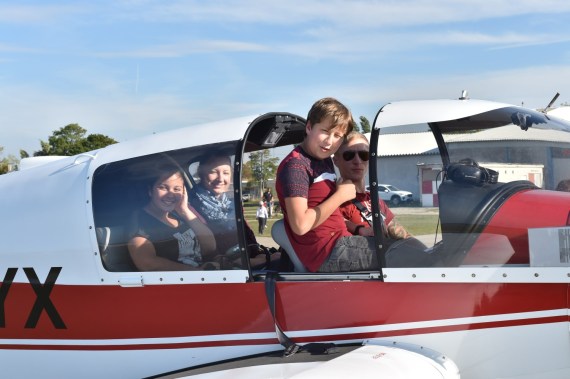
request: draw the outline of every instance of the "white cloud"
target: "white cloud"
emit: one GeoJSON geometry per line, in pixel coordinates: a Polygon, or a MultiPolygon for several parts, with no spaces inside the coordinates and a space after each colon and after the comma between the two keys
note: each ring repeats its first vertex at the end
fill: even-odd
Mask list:
{"type": "Polygon", "coordinates": [[[405,81],[401,78],[379,82],[371,82],[369,86],[338,89],[354,104],[353,111],[357,116],[361,114],[373,118],[382,105],[392,101],[434,99],[450,99],[459,98],[462,90],[467,90],[471,98],[501,102],[517,105],[524,103],[525,107],[534,108],[545,107],[557,91],[562,94],[555,105],[570,100],[570,93],[566,93],[565,89],[570,88],[570,66],[540,66],[517,69],[498,70],[466,75],[432,75],[428,76],[408,75],[405,81]]]}
{"type": "Polygon", "coordinates": [[[330,58],[345,62],[356,61],[396,51],[410,51],[420,46],[426,47],[433,46],[486,46],[490,49],[499,49],[548,44],[562,43],[570,41],[570,37],[545,34],[527,34],[511,33],[493,34],[473,32],[450,31],[446,32],[398,33],[385,33],[379,32],[360,34],[356,33],[348,34],[333,34],[333,32],[319,33],[324,35],[322,39],[318,38],[299,42],[288,41],[284,42],[277,41],[266,45],[258,43],[227,40],[198,40],[151,46],[138,49],[90,53],[93,57],[108,58],[178,58],[193,55],[213,53],[234,53],[238,52],[253,53],[269,53],[273,54],[305,57],[318,60],[330,58]]]}
{"type": "MultiPolygon", "coordinates": [[[[351,1],[335,0],[297,0],[286,2],[274,2],[261,0],[199,1],[128,1],[98,2],[87,5],[54,5],[0,6],[0,22],[55,23],[70,23],[74,25],[99,24],[101,28],[125,24],[140,28],[147,23],[167,24],[169,29],[177,26],[183,28],[157,39],[130,39],[115,45],[112,40],[101,47],[79,48],[82,39],[76,40],[77,46],[68,52],[75,53],[89,51],[88,56],[106,58],[177,58],[192,55],[216,52],[270,52],[319,59],[333,58],[344,62],[361,59],[365,56],[382,54],[387,52],[411,50],[418,46],[479,45],[495,49],[567,42],[570,37],[555,31],[538,31],[525,19],[522,24],[496,22],[494,31],[473,31],[466,27],[476,20],[570,12],[570,2],[550,0],[544,1],[525,1],[503,0],[494,1],[492,5],[474,0],[351,1]],[[241,34],[241,28],[260,28],[257,35],[241,34]],[[185,30],[186,24],[196,29],[185,30]],[[432,26],[421,30],[416,29],[423,26],[432,26]],[[74,16],[88,14],[88,18],[74,16]],[[205,32],[199,31],[202,26],[205,32]]],[[[39,52],[40,47],[23,47],[13,43],[0,45],[0,52],[39,52]]]]}
{"type": "Polygon", "coordinates": [[[83,6],[75,5],[47,5],[43,3],[36,5],[14,5],[0,4],[0,22],[7,24],[27,24],[50,23],[54,23],[60,21],[62,18],[72,16],[89,12],[90,7],[87,8],[83,6]]]}
{"type": "Polygon", "coordinates": [[[164,45],[150,46],[145,48],[134,50],[126,50],[114,52],[106,52],[94,53],[93,56],[107,58],[127,57],[140,58],[174,58],[197,54],[225,52],[259,52],[269,50],[265,46],[255,43],[225,40],[196,40],[164,45]]]}
{"type": "Polygon", "coordinates": [[[485,47],[491,50],[562,43],[570,41],[570,36],[565,36],[545,34],[524,34],[507,32],[499,34],[494,34],[478,32],[464,32],[451,30],[444,32],[419,32],[401,33],[383,32],[340,34],[334,38],[330,38],[330,33],[321,39],[315,39],[298,42],[286,42],[282,44],[277,43],[272,46],[272,53],[306,57],[317,60],[324,60],[330,58],[343,62],[367,60],[377,57],[385,57],[387,53],[415,51],[419,46],[423,48],[453,46],[476,46],[485,47]]]}
{"type": "Polygon", "coordinates": [[[39,52],[39,50],[37,49],[26,48],[24,47],[2,43],[0,43],[0,53],[26,53],[39,52]]]}
{"type": "Polygon", "coordinates": [[[416,35],[418,41],[436,45],[508,45],[533,43],[535,44],[548,41],[548,44],[554,38],[558,39],[561,37],[548,35],[526,34],[516,33],[510,32],[498,34],[493,34],[478,32],[450,31],[446,33],[424,33],[416,35]]]}
{"type": "Polygon", "coordinates": [[[284,2],[276,2],[261,0],[173,1],[154,1],[134,2],[128,1],[122,3],[123,13],[119,16],[156,22],[213,21],[218,24],[229,23],[259,23],[277,25],[312,24],[322,22],[333,24],[337,28],[381,28],[397,26],[430,25],[444,23],[469,21],[529,14],[540,14],[570,12],[570,3],[557,0],[499,0],[488,3],[477,0],[441,0],[381,1],[361,0],[357,1],[335,0],[295,0],[284,2]]]}

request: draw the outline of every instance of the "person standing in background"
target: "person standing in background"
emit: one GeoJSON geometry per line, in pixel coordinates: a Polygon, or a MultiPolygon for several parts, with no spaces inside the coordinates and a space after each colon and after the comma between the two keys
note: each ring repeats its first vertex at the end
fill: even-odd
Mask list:
{"type": "Polygon", "coordinates": [[[265,201],[268,211],[268,217],[272,217],[273,201],[273,196],[270,188],[267,188],[263,195],[263,200],[265,201]]]}
{"type": "Polygon", "coordinates": [[[264,202],[260,200],[259,205],[259,206],[256,212],[256,217],[258,221],[258,231],[260,235],[264,233],[263,232],[266,226],[268,216],[268,212],[264,202]]]}

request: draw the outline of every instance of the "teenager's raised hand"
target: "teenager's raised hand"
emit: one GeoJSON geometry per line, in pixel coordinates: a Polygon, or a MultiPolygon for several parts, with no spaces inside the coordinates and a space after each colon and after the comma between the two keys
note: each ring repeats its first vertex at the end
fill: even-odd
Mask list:
{"type": "Polygon", "coordinates": [[[336,191],[344,202],[349,201],[355,198],[356,196],[356,188],[354,184],[351,180],[347,179],[342,179],[342,178],[337,181],[337,186],[336,191]]]}

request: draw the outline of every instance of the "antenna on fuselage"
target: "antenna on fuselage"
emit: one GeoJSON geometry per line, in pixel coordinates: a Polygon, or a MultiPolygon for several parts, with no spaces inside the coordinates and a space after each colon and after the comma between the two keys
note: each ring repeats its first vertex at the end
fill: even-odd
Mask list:
{"type": "Polygon", "coordinates": [[[555,101],[556,101],[560,94],[557,92],[553,98],[547,106],[543,109],[542,113],[546,113],[551,107],[555,101]]]}

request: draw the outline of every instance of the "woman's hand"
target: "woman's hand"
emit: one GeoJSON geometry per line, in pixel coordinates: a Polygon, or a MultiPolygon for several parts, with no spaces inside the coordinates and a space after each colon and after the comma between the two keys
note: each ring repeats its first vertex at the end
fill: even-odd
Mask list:
{"type": "Polygon", "coordinates": [[[192,220],[196,219],[196,215],[192,212],[188,206],[188,202],[189,200],[188,195],[188,191],[186,190],[186,186],[184,186],[183,189],[180,199],[175,209],[177,213],[188,221],[192,221],[192,220]]]}

